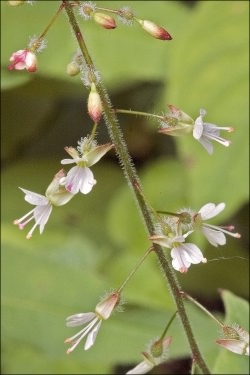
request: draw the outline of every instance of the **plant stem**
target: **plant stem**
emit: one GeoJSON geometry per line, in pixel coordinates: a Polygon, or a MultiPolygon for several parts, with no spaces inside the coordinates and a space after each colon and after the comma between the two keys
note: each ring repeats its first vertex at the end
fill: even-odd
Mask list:
{"type": "MultiPolygon", "coordinates": [[[[129,153],[121,130],[106,90],[101,82],[95,82],[95,83],[102,102],[105,122],[111,139],[114,145],[122,167],[125,176],[128,182],[129,187],[131,188],[141,214],[144,219],[147,229],[149,235],[153,235],[155,231],[155,218],[144,197],[138,176],[129,153]]],[[[193,357],[204,374],[210,374],[207,365],[202,357],[194,337],[187,315],[176,276],[172,269],[169,265],[162,249],[160,246],[154,244],[153,248],[157,256],[164,273],[168,281],[169,286],[174,297],[178,312],[185,332],[187,336],[193,357]]],[[[72,28],[86,63],[91,70],[91,71],[95,72],[96,70],[83,38],[69,1],[63,0],[64,5],[72,28]]]]}

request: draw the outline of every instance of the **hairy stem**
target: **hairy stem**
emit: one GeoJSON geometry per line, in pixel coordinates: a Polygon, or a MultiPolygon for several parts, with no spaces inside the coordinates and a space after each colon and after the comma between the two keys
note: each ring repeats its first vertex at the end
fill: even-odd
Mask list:
{"type": "MultiPolygon", "coordinates": [[[[153,235],[155,231],[155,217],[150,207],[144,197],[139,179],[126,145],[121,128],[120,127],[107,92],[102,83],[96,81],[95,83],[99,94],[102,100],[104,117],[108,132],[113,143],[125,176],[132,191],[140,212],[143,218],[149,235],[153,235]]],[[[208,374],[210,373],[206,364],[202,357],[193,334],[191,327],[185,308],[176,276],[172,269],[169,265],[167,260],[161,247],[154,244],[153,248],[156,254],[169,286],[174,298],[181,321],[189,342],[193,357],[204,374],[208,374]]],[[[69,19],[70,24],[77,39],[80,48],[86,63],[91,71],[95,72],[96,70],[75,17],[70,2],[64,0],[63,3],[69,19]]]]}

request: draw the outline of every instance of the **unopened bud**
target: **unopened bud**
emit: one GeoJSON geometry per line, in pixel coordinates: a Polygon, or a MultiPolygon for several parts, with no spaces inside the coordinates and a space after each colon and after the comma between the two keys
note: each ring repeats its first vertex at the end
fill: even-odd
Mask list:
{"type": "Polygon", "coordinates": [[[116,23],[114,18],[113,18],[108,15],[101,13],[100,13],[96,12],[98,13],[94,13],[93,18],[95,22],[101,26],[106,29],[113,29],[117,27],[116,23]]]}
{"type": "Polygon", "coordinates": [[[11,64],[9,64],[8,69],[11,70],[15,69],[17,70],[21,70],[25,69],[29,72],[35,72],[37,69],[37,60],[36,55],[32,52],[26,49],[27,50],[20,50],[16,52],[15,52],[11,55],[10,60],[11,64]]]}
{"type": "Polygon", "coordinates": [[[170,34],[163,28],[152,22],[147,20],[141,20],[134,17],[142,27],[144,30],[157,39],[166,40],[171,40],[172,38],[170,34]]]}
{"type": "Polygon", "coordinates": [[[75,76],[80,73],[80,67],[76,62],[72,61],[73,62],[70,62],[67,66],[66,70],[68,75],[71,76],[75,76]]]}
{"type": "Polygon", "coordinates": [[[96,123],[97,123],[100,121],[102,114],[102,109],[103,111],[101,99],[99,93],[97,92],[95,83],[92,83],[91,85],[91,89],[88,100],[88,112],[92,120],[96,123]]]}

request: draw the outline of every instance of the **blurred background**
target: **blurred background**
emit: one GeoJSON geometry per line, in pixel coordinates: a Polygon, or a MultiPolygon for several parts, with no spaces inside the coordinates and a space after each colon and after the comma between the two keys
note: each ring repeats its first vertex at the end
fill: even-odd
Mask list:
{"type": "MultiPolygon", "coordinates": [[[[75,313],[93,311],[101,296],[111,289],[119,287],[137,263],[149,246],[146,232],[114,152],[110,152],[92,168],[97,184],[89,195],[78,195],[65,206],[54,209],[41,237],[37,229],[30,241],[25,238],[30,227],[20,231],[11,223],[32,209],[18,187],[44,194],[55,173],[61,169],[60,161],[67,157],[64,146],[77,146],[77,141],[91,132],[92,124],[86,112],[87,91],[78,77],[67,77],[66,68],[77,48],[65,15],[61,14],[47,35],[47,48],[38,57],[38,71],[32,74],[22,71],[8,71],[9,58],[14,51],[26,48],[30,36],[40,35],[60,5],[60,1],[40,1],[14,8],[5,1],[1,3],[1,72],[2,76],[1,107],[1,146],[2,170],[1,209],[2,251],[1,274],[2,298],[2,374],[123,374],[142,360],[140,354],[151,339],[161,334],[176,309],[153,254],[149,256],[124,290],[125,312],[116,314],[103,325],[93,348],[85,353],[82,343],[69,357],[65,354],[67,347],[63,341],[78,329],[66,328],[65,318],[75,313]]],[[[156,210],[175,211],[186,206],[198,211],[207,202],[226,203],[226,209],[210,223],[221,225],[235,225],[235,231],[241,233],[241,239],[228,238],[226,246],[215,248],[198,236],[192,238],[200,247],[208,263],[191,267],[186,275],[177,274],[181,287],[223,319],[235,319],[247,329],[249,288],[249,81],[249,1],[96,1],[97,6],[116,9],[129,5],[138,18],[150,20],[165,28],[173,37],[172,41],[155,40],[135,23],[131,28],[120,23],[115,30],[105,30],[93,22],[78,20],[96,67],[100,71],[114,107],[161,114],[166,113],[168,103],[178,107],[195,119],[201,107],[207,110],[205,121],[221,126],[233,126],[236,132],[221,135],[233,141],[229,149],[215,143],[212,157],[192,137],[176,138],[158,134],[158,122],[141,117],[118,115],[127,145],[139,174],[147,198],[156,210]],[[229,290],[234,294],[233,312],[222,303],[221,290],[229,290]]],[[[247,360],[216,347],[213,341],[219,336],[218,327],[194,307],[186,306],[206,360],[215,373],[247,374],[249,370],[247,360]]],[[[152,370],[152,374],[187,374],[190,368],[189,349],[180,324],[176,319],[168,333],[173,336],[168,362],[152,370]]],[[[103,120],[99,125],[98,140],[100,144],[110,141],[103,120]]]]}

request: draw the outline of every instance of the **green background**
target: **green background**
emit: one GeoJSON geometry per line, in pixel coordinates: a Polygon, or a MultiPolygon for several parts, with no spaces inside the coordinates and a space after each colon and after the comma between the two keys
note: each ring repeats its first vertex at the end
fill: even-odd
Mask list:
{"type": "MultiPolygon", "coordinates": [[[[61,167],[59,161],[66,157],[64,146],[76,146],[78,140],[91,130],[92,124],[86,113],[87,91],[78,77],[67,77],[66,67],[77,47],[65,15],[61,14],[47,35],[47,48],[38,57],[38,72],[33,74],[22,71],[8,71],[9,58],[14,51],[26,48],[30,36],[41,34],[60,5],[59,1],[40,1],[14,8],[1,1],[2,143],[2,187],[1,194],[2,255],[1,270],[2,292],[2,374],[111,374],[124,373],[142,360],[140,353],[151,339],[161,334],[175,310],[172,299],[154,255],[150,255],[125,288],[125,310],[104,322],[93,348],[85,353],[82,343],[70,356],[66,355],[65,339],[78,331],[65,326],[65,318],[75,313],[92,311],[104,292],[120,286],[149,246],[146,232],[114,153],[110,151],[92,170],[98,183],[89,195],[77,195],[68,205],[54,209],[42,236],[36,231],[29,242],[24,238],[28,230],[20,231],[11,223],[31,209],[18,186],[43,194],[54,175],[61,167]]],[[[239,240],[228,238],[226,246],[216,248],[209,246],[203,238],[193,237],[208,260],[207,264],[193,265],[185,275],[177,274],[182,288],[224,318],[222,304],[226,309],[226,323],[237,323],[248,330],[248,263],[249,229],[248,212],[249,190],[249,64],[249,3],[245,1],[201,1],[196,3],[176,1],[96,1],[97,6],[117,9],[128,4],[140,19],[149,19],[166,28],[173,38],[172,42],[156,40],[142,30],[137,23],[130,27],[119,24],[116,30],[105,30],[91,21],[78,20],[95,64],[101,73],[114,107],[156,113],[165,113],[169,104],[173,104],[194,118],[198,116],[200,107],[207,109],[206,121],[222,126],[233,126],[236,132],[224,135],[233,142],[229,149],[215,143],[212,157],[192,137],[174,138],[157,134],[158,124],[145,118],[119,115],[120,121],[128,147],[139,173],[146,196],[155,209],[173,211],[189,206],[198,211],[207,202],[226,202],[226,208],[212,223],[223,225],[234,224],[243,237],[239,240]]],[[[188,304],[187,309],[202,352],[212,372],[218,374],[249,374],[248,358],[225,351],[214,343],[219,337],[219,327],[196,308],[188,304]]],[[[151,373],[187,373],[189,350],[178,318],[168,331],[173,338],[167,364],[154,369],[151,373]]],[[[98,138],[100,144],[108,141],[105,124],[100,122],[98,138]]]]}

